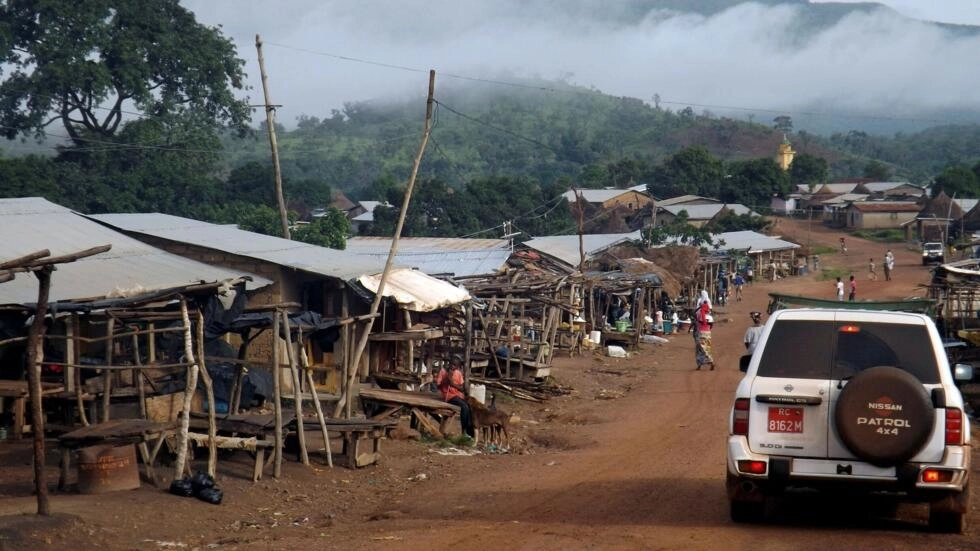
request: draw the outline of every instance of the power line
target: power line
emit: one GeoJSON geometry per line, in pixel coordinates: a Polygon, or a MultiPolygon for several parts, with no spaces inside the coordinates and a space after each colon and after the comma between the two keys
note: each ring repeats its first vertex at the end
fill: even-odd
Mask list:
{"type": "MultiPolygon", "coordinates": [[[[734,111],[757,112],[781,114],[790,114],[803,116],[917,122],[923,122],[935,124],[955,124],[961,122],[956,120],[914,117],[904,117],[881,115],[843,114],[815,111],[803,111],[796,109],[779,109],[709,104],[678,100],[670,101],[660,99],[658,103],[707,109],[721,109],[734,111]]],[[[451,73],[440,73],[441,77],[502,86],[540,91],[589,96],[603,95],[611,97],[618,97],[573,86],[564,87],[537,85],[451,73]]],[[[282,48],[345,61],[416,73],[428,73],[429,69],[418,68],[303,48],[277,43],[266,43],[282,48]]]]}
{"type": "Polygon", "coordinates": [[[504,128],[502,128],[461,112],[437,100],[436,103],[453,113],[467,120],[477,123],[481,125],[536,145],[558,154],[557,150],[542,142],[522,135],[504,128]]]}

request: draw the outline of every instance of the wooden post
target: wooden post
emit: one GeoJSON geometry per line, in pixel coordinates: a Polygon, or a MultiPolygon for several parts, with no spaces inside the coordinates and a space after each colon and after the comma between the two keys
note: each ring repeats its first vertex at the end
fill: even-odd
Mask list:
{"type": "Polygon", "coordinates": [[[53,266],[46,266],[34,272],[39,282],[38,300],[32,324],[29,331],[28,346],[28,389],[31,405],[31,418],[33,442],[33,464],[35,491],[37,499],[37,514],[47,516],[51,513],[45,473],[44,418],[41,385],[41,364],[43,360],[43,339],[45,331],[44,322],[48,308],[48,302],[53,266]]]}
{"type": "MultiPolygon", "coordinates": [[[[103,392],[102,405],[103,409],[102,414],[102,422],[108,422],[110,419],[110,403],[112,384],[113,370],[109,369],[105,369],[103,375],[103,392]]],[[[107,322],[107,335],[105,356],[106,366],[113,366],[114,328],[115,319],[110,317],[107,322]]]]}
{"type": "Polygon", "coordinates": [[[305,342],[303,337],[302,328],[300,328],[298,341],[301,345],[299,354],[300,358],[300,366],[304,372],[307,383],[309,387],[317,418],[321,428],[322,436],[324,443],[324,451],[327,463],[331,469],[333,466],[329,435],[324,414],[321,406],[310,366],[303,343],[305,342]]]}
{"type": "MultiPolygon", "coordinates": [[[[132,334],[133,361],[135,366],[134,373],[134,381],[137,386],[139,403],[140,416],[143,420],[147,418],[146,399],[144,384],[144,378],[142,368],[142,361],[140,355],[139,338],[137,333],[132,334]]],[[[149,338],[153,338],[152,333],[149,338]]]]}
{"type": "Polygon", "coordinates": [[[207,369],[204,348],[204,318],[203,313],[199,310],[197,316],[196,333],[197,339],[197,359],[200,366],[199,371],[202,381],[205,387],[208,407],[208,434],[209,450],[208,473],[210,476],[214,477],[216,473],[217,453],[216,414],[216,404],[213,386],[213,382],[207,369]]]}
{"type": "Polygon", "coordinates": [[[247,356],[247,348],[250,341],[250,329],[246,328],[241,336],[242,342],[240,343],[237,355],[237,359],[243,361],[235,365],[236,374],[229,399],[229,414],[238,414],[241,407],[241,392],[243,387],[246,368],[244,362],[247,356]]]}
{"type": "Polygon", "coordinates": [[[353,366],[342,395],[335,409],[334,415],[339,416],[346,406],[349,418],[350,414],[350,403],[353,399],[352,392],[358,372],[357,365],[366,347],[374,321],[373,315],[377,313],[398,247],[398,243],[404,224],[422,158],[430,133],[435,100],[434,99],[435,71],[431,70],[429,74],[429,86],[422,140],[414,160],[412,171],[406,189],[398,220],[395,229],[388,257],[374,298],[369,312],[372,316],[368,320],[358,341],[354,356],[353,366]]]}
{"type": "Polygon", "coordinates": [[[274,467],[273,476],[278,479],[281,475],[283,442],[282,419],[282,395],[280,377],[280,340],[279,336],[280,324],[279,310],[277,308],[273,314],[273,347],[272,372],[274,388],[274,419],[275,425],[274,440],[275,444],[274,459],[274,467]]]}
{"type": "Polygon", "coordinates": [[[199,368],[194,359],[194,353],[191,328],[186,298],[180,297],[180,303],[181,317],[183,325],[185,358],[188,363],[186,378],[186,385],[184,395],[183,406],[180,416],[180,423],[177,435],[177,456],[175,464],[174,480],[182,479],[187,461],[189,422],[192,401],[196,388],[199,368]]]}
{"type": "Polygon", "coordinates": [[[79,342],[76,337],[78,336],[80,327],[78,314],[71,314],[70,325],[72,333],[72,337],[70,341],[66,346],[72,350],[73,356],[72,364],[76,366],[66,368],[72,370],[75,374],[76,385],[74,389],[76,397],[76,404],[78,409],[80,422],[85,426],[89,426],[83,395],[83,388],[81,380],[81,367],[77,366],[78,362],[74,360],[80,357],[80,351],[79,342]]]}
{"type": "Polygon", "coordinates": [[[264,96],[267,119],[267,128],[269,136],[274,172],[275,190],[280,217],[283,237],[288,240],[290,236],[289,225],[282,187],[281,173],[275,128],[275,107],[269,103],[268,77],[265,70],[264,59],[262,52],[262,41],[260,36],[256,35],[255,42],[264,96]]]}
{"type": "Polygon", "coordinates": [[[301,462],[305,465],[309,466],[309,459],[305,439],[305,434],[303,420],[303,399],[300,386],[300,378],[297,366],[288,316],[287,311],[281,311],[280,315],[285,329],[286,341],[286,351],[293,383],[294,411],[295,420],[297,424],[297,438],[300,450],[300,456],[301,462]]]}

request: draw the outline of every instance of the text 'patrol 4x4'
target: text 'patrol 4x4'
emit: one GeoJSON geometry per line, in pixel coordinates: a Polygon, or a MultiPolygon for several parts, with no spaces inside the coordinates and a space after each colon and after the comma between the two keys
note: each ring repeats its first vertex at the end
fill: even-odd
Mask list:
{"type": "MultiPolygon", "coordinates": [[[[791,309],[774,312],[766,325],[755,353],[741,365],[746,374],[738,386],[730,419],[727,460],[727,488],[732,519],[738,523],[763,520],[766,500],[787,490],[808,489],[851,495],[858,493],[892,496],[900,501],[929,503],[929,526],[936,531],[962,533],[969,504],[970,426],[938,333],[930,317],[913,313],[823,309],[791,309]]],[[[972,380],[972,367],[957,364],[955,379],[972,380]]]]}

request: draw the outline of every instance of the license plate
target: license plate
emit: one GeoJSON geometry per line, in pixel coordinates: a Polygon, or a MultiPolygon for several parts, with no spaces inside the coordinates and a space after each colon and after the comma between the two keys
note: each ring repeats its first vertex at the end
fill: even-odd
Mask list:
{"type": "Polygon", "coordinates": [[[772,433],[803,433],[803,408],[791,407],[769,407],[768,416],[768,431],[772,433]]]}

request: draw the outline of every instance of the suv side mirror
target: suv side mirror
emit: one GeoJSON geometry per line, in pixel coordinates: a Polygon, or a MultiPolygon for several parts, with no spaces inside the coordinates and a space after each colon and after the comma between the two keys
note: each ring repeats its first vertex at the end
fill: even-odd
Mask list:
{"type": "Polygon", "coordinates": [[[969,382],[973,380],[974,376],[974,369],[972,365],[963,363],[957,363],[954,365],[953,372],[954,380],[958,382],[969,382]]]}
{"type": "MultiPolygon", "coordinates": [[[[751,354],[747,354],[740,357],[739,365],[739,369],[742,373],[747,372],[752,356],[751,354]]],[[[971,372],[971,379],[972,377],[972,370],[971,372]]]]}

